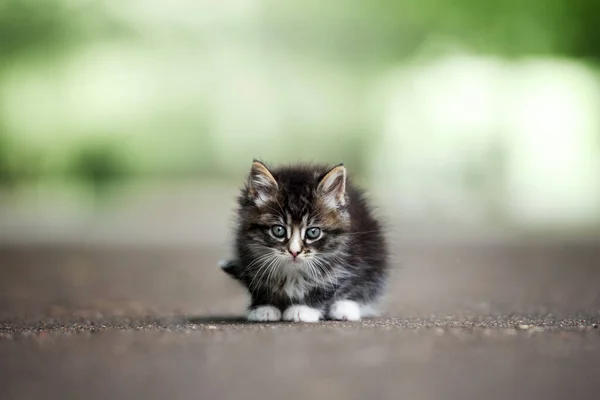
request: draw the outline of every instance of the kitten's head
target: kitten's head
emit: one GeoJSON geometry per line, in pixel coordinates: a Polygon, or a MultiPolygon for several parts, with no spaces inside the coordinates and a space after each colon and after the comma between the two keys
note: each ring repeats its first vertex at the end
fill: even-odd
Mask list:
{"type": "Polygon", "coordinates": [[[344,252],[348,243],[346,235],[350,224],[348,205],[346,169],[342,164],[334,167],[294,166],[270,170],[266,165],[258,161],[254,161],[246,184],[239,199],[239,243],[244,251],[251,252],[254,257],[263,257],[267,260],[272,257],[281,267],[324,268],[327,260],[338,259],[344,252]]]}

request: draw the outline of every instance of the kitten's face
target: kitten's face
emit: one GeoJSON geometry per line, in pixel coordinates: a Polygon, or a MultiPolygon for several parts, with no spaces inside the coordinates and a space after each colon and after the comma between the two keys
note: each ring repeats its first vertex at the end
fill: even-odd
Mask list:
{"type": "Polygon", "coordinates": [[[346,208],[347,197],[345,192],[346,174],[344,166],[338,166],[330,170],[299,168],[284,169],[271,172],[261,162],[254,162],[247,184],[240,199],[240,227],[246,240],[245,245],[257,259],[263,258],[264,262],[272,262],[274,268],[295,268],[310,269],[314,272],[328,269],[327,262],[339,257],[348,243],[344,233],[348,230],[349,218],[346,208]]]}

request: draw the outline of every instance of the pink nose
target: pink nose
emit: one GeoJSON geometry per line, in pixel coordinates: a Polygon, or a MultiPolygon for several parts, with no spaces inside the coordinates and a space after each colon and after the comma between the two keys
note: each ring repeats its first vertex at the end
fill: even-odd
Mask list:
{"type": "Polygon", "coordinates": [[[299,252],[295,251],[293,251],[289,250],[290,254],[295,258],[298,256],[299,252]]]}

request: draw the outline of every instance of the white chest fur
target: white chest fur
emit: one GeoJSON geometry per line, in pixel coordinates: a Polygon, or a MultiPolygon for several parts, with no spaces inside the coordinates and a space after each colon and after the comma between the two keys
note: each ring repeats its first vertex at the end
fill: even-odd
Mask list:
{"type": "Polygon", "coordinates": [[[291,270],[285,274],[285,282],[283,288],[284,291],[290,299],[296,300],[300,300],[304,298],[309,288],[309,286],[302,274],[296,270],[291,270]]]}

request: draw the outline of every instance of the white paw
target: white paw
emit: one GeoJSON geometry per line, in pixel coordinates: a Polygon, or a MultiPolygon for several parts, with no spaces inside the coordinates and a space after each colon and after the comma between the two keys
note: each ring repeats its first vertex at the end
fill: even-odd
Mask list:
{"type": "Polygon", "coordinates": [[[281,312],[278,308],[271,306],[262,306],[252,309],[248,312],[247,319],[250,321],[280,321],[282,316],[281,312]]]}
{"type": "Polygon", "coordinates": [[[305,305],[294,305],[286,309],[283,314],[283,318],[285,321],[304,322],[317,322],[321,317],[321,311],[310,307],[305,305]]]}
{"type": "Polygon", "coordinates": [[[230,261],[228,260],[220,260],[219,259],[218,266],[223,269],[227,267],[228,266],[230,261]]]}
{"type": "Polygon", "coordinates": [[[360,306],[355,301],[345,300],[341,300],[335,302],[332,306],[329,312],[329,318],[335,320],[357,321],[361,319],[360,306]]]}

